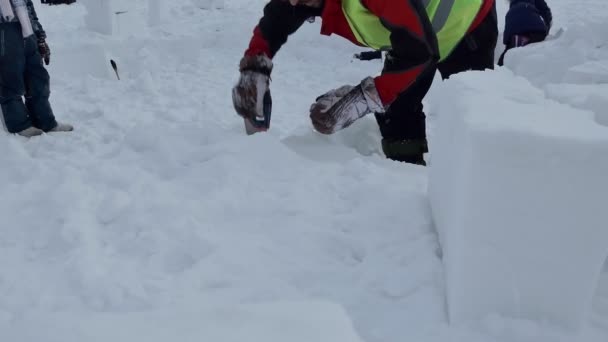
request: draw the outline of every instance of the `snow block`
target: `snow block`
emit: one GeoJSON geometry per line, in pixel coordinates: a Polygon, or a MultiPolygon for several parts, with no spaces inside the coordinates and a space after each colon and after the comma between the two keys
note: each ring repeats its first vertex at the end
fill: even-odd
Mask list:
{"type": "MultiPolygon", "coordinates": [[[[133,31],[142,26],[146,26],[136,11],[138,4],[132,1],[116,0],[81,0],[87,9],[87,14],[85,17],[85,21],[87,29],[105,35],[115,35],[133,33],[133,31]]],[[[148,7],[148,25],[155,25],[161,22],[161,4],[154,1],[150,0],[148,7]]]]}
{"type": "Polygon", "coordinates": [[[169,1],[153,0],[148,0],[148,10],[147,8],[148,16],[148,26],[156,26],[161,24],[165,22],[169,8],[168,10],[169,1]]]}
{"type": "Polygon", "coordinates": [[[470,72],[454,76],[449,81],[437,83],[428,97],[437,116],[436,129],[429,143],[431,149],[429,192],[434,219],[442,247],[446,273],[449,316],[452,323],[461,323],[495,314],[524,319],[553,322],[567,329],[578,330],[590,312],[593,295],[598,284],[603,264],[608,254],[608,211],[605,207],[608,197],[608,128],[596,123],[593,113],[563,105],[545,98],[544,93],[522,78],[503,68],[492,72],[470,72]]]}
{"type": "Polygon", "coordinates": [[[86,29],[103,34],[112,35],[114,30],[113,25],[112,0],[86,0],[82,1],[87,11],[87,15],[85,17],[86,29]]]}
{"type": "Polygon", "coordinates": [[[199,342],[203,341],[226,342],[260,341],[269,342],[363,342],[356,334],[349,318],[341,307],[330,303],[320,302],[283,302],[274,303],[213,308],[134,313],[73,315],[57,313],[32,315],[13,320],[4,324],[0,320],[0,337],[2,341],[97,342],[131,342],[135,341],[158,342],[199,342]]]}

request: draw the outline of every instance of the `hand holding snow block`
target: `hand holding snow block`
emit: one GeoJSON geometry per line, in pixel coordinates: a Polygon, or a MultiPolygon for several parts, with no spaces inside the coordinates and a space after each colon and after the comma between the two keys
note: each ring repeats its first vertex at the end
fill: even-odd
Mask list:
{"type": "Polygon", "coordinates": [[[471,72],[455,76],[435,87],[429,97],[438,116],[437,129],[430,143],[431,154],[429,190],[433,214],[443,249],[446,272],[449,315],[452,322],[463,322],[495,313],[518,318],[556,322],[568,328],[578,328],[590,310],[592,299],[604,261],[608,255],[608,180],[608,128],[595,123],[593,113],[575,109],[547,99],[527,81],[503,69],[492,72],[471,72]]]}

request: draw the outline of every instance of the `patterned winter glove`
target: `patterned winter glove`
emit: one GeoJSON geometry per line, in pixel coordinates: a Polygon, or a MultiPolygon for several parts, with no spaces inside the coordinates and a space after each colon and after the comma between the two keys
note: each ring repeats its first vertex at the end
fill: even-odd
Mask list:
{"type": "Polygon", "coordinates": [[[39,38],[38,39],[38,50],[46,65],[49,65],[51,52],[49,47],[47,43],[46,42],[45,38],[41,37],[39,38]]]}
{"type": "Polygon", "coordinates": [[[355,87],[346,85],[331,91],[317,98],[315,103],[310,107],[310,118],[315,129],[319,132],[325,134],[331,134],[349,126],[357,120],[370,113],[384,113],[385,110],[375,86],[373,78],[368,77],[355,87]]]}
{"type": "Polygon", "coordinates": [[[271,97],[269,88],[270,76],[273,66],[271,59],[264,55],[259,55],[255,56],[246,56],[241,59],[240,64],[240,70],[241,72],[239,80],[232,90],[233,105],[237,113],[244,118],[249,120],[256,128],[263,130],[268,129],[269,121],[271,97]]]}

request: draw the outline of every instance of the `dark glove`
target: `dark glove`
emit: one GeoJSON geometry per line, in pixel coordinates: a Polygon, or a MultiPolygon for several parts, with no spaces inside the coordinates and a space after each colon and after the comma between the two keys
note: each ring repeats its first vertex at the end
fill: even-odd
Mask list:
{"type": "Polygon", "coordinates": [[[46,65],[49,65],[51,52],[49,47],[44,38],[38,38],[38,50],[40,54],[46,65]]]}
{"type": "Polygon", "coordinates": [[[240,66],[240,77],[238,83],[233,87],[232,92],[233,104],[236,111],[239,115],[248,120],[258,129],[265,130],[269,128],[270,121],[271,101],[271,97],[269,88],[270,76],[273,65],[272,61],[266,55],[258,55],[256,56],[246,56],[241,59],[240,66]]]}
{"type": "Polygon", "coordinates": [[[337,89],[331,91],[317,98],[315,103],[311,105],[310,112],[310,118],[315,129],[319,132],[325,134],[331,134],[349,126],[357,120],[368,114],[373,112],[380,113],[384,113],[385,109],[377,92],[373,78],[369,77],[356,86],[343,86],[337,89]]]}
{"type": "Polygon", "coordinates": [[[365,51],[354,55],[354,57],[361,60],[366,61],[377,59],[381,59],[382,57],[382,52],[380,51],[365,51]]]}
{"type": "Polygon", "coordinates": [[[71,4],[77,1],[75,0],[41,0],[41,3],[44,4],[54,5],[65,4],[71,4]]]}

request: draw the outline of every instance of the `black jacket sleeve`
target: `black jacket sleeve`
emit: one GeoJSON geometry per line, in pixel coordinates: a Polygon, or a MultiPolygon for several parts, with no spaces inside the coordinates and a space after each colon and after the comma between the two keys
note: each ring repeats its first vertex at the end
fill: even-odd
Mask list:
{"type": "Polygon", "coordinates": [[[536,0],[535,3],[536,7],[546,24],[549,29],[552,25],[552,14],[551,10],[547,4],[545,0],[536,0]]]}
{"type": "Polygon", "coordinates": [[[46,38],[46,34],[41,24],[40,23],[35,10],[32,0],[27,0],[26,3],[29,16],[34,32],[38,39],[44,39],[46,38]]]}
{"type": "Polygon", "coordinates": [[[288,1],[276,0],[271,0],[264,8],[264,14],[259,23],[258,27],[264,39],[269,44],[271,55],[274,56],[281,46],[286,43],[288,36],[293,33],[309,18],[321,15],[322,9],[305,6],[292,6],[288,1]]]}

